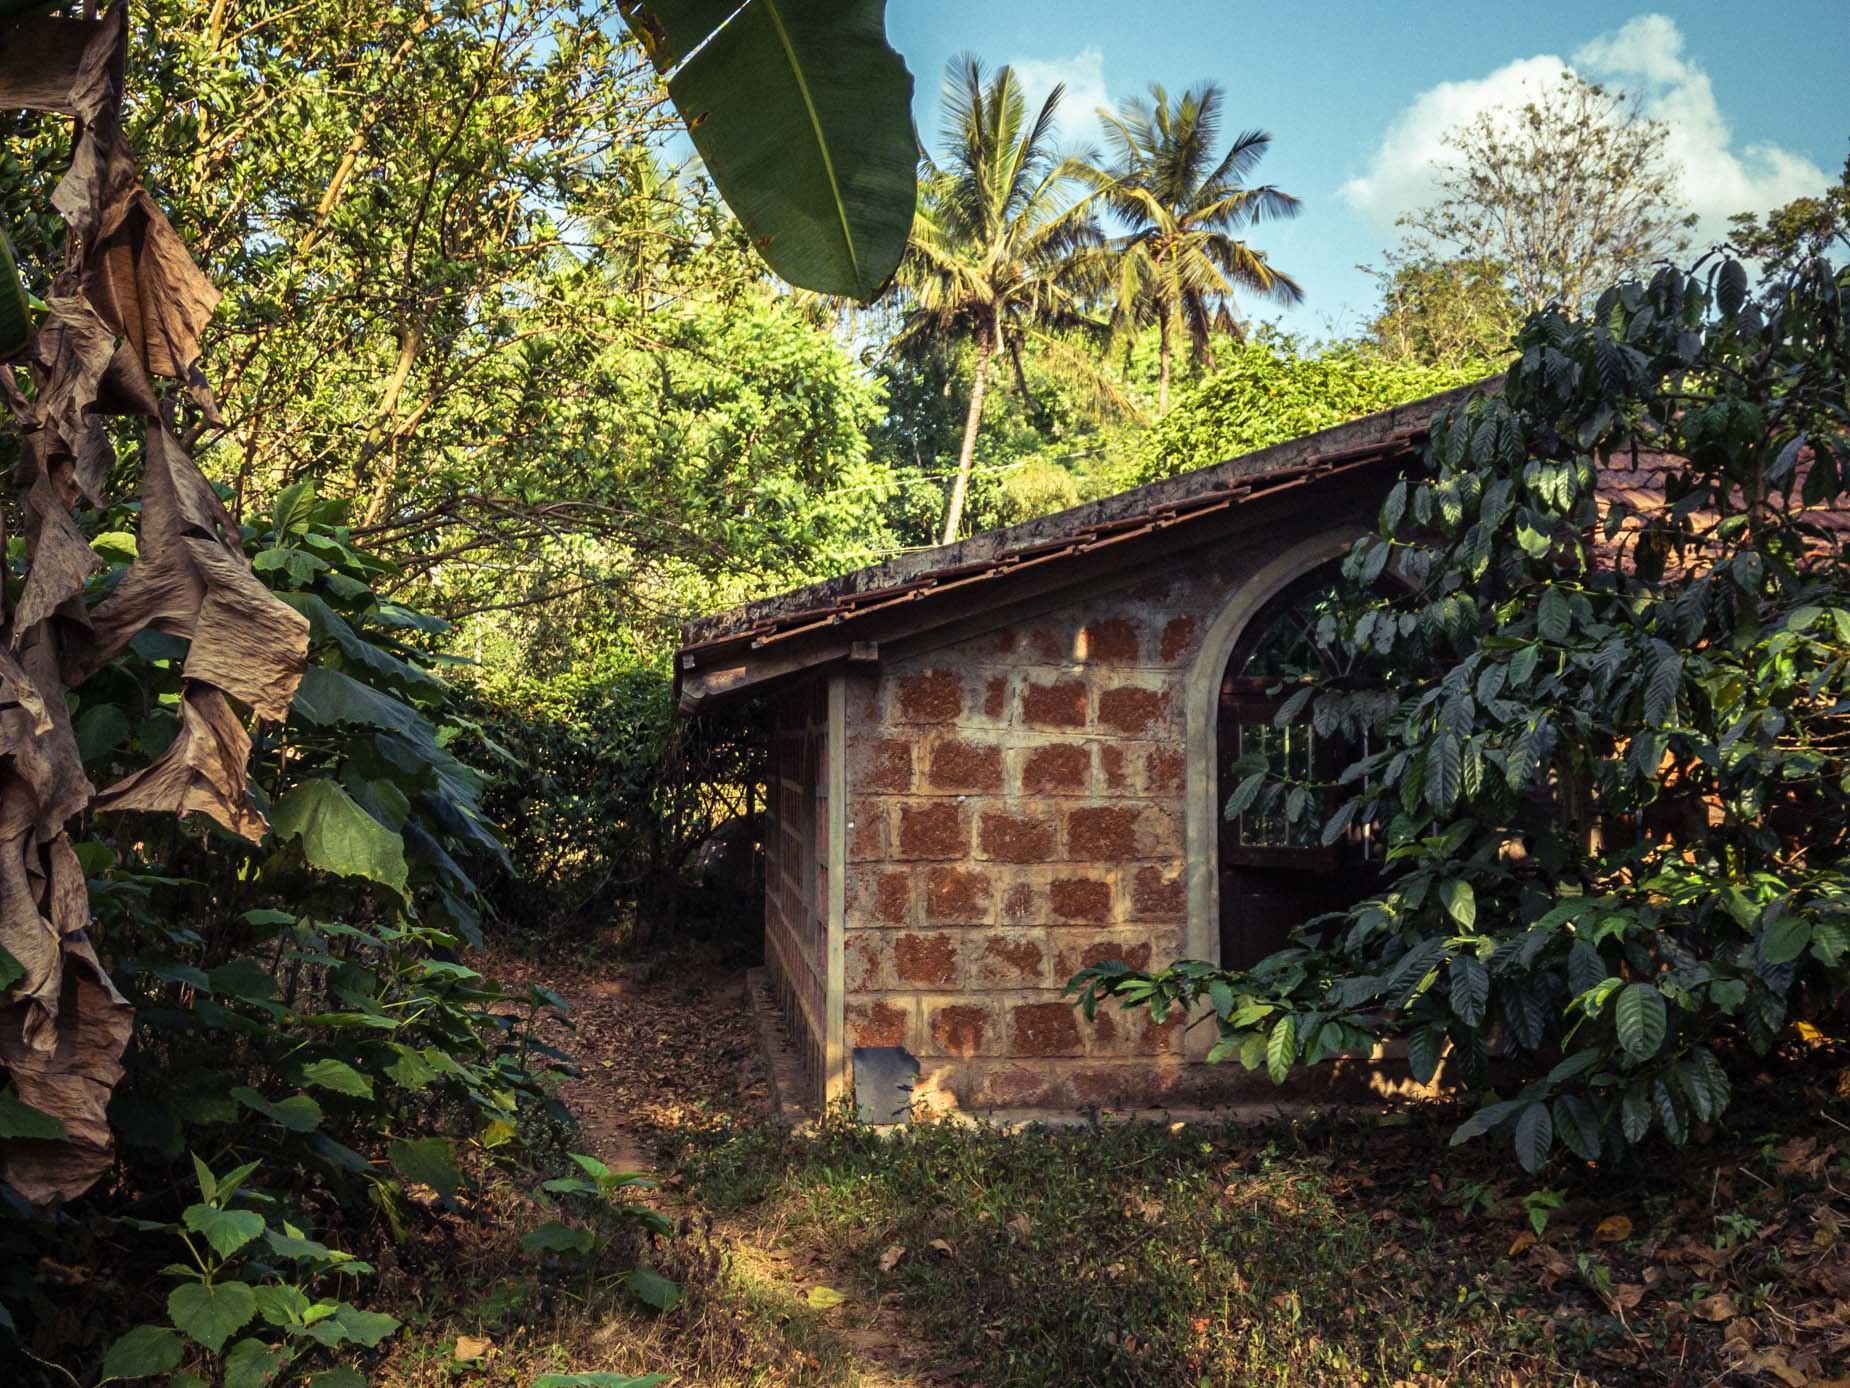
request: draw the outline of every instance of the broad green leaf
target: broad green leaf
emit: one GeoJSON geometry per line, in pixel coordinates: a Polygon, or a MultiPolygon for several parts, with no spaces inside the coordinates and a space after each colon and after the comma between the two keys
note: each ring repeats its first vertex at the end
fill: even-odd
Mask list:
{"type": "Polygon", "coordinates": [[[1565,1095],[1555,1100],[1553,1106],[1554,1128],[1567,1147],[1583,1160],[1596,1160],[1600,1154],[1600,1133],[1597,1119],[1590,1104],[1578,1095],[1565,1095]]]}
{"type": "Polygon", "coordinates": [[[1551,585],[1545,589],[1537,610],[1537,631],[1544,639],[1557,644],[1565,641],[1569,631],[1571,618],[1571,606],[1565,593],[1559,588],[1551,585]]]}
{"type": "Polygon", "coordinates": [[[1425,798],[1432,809],[1441,814],[1449,811],[1458,798],[1462,784],[1462,749],[1457,735],[1449,730],[1438,734],[1429,745],[1426,767],[1425,798]]]}
{"type": "Polygon", "coordinates": [[[1525,1101],[1514,1100],[1489,1104],[1477,1110],[1455,1129],[1448,1141],[1455,1146],[1489,1132],[1526,1106],[1525,1101]]]}
{"type": "MultiPolygon", "coordinates": [[[[447,686],[436,676],[388,652],[356,631],[352,625],[315,594],[286,592],[275,595],[309,619],[311,647],[333,642],[344,665],[362,670],[374,680],[423,705],[441,701],[447,686]]],[[[311,692],[310,704],[316,715],[337,713],[344,705],[332,702],[325,693],[318,704],[311,692]]],[[[373,722],[382,712],[376,709],[365,718],[353,721],[373,722]]]]}
{"type": "Polygon", "coordinates": [[[521,1242],[522,1250],[530,1254],[543,1252],[584,1254],[590,1252],[595,1244],[594,1235],[588,1229],[574,1228],[555,1219],[541,1224],[524,1236],[521,1242]]]}
{"type": "Polygon", "coordinates": [[[814,1286],[809,1289],[805,1299],[812,1309],[826,1311],[842,1305],[847,1301],[847,1297],[836,1289],[825,1286],[814,1286]]]}
{"type": "Polygon", "coordinates": [[[1476,905],[1474,889],[1468,881],[1460,878],[1448,878],[1441,882],[1439,890],[1441,900],[1448,914],[1464,929],[1469,930],[1474,927],[1476,916],[1476,905]]]}
{"type": "Polygon", "coordinates": [[[311,1063],[303,1068],[303,1082],[349,1096],[370,1099],[373,1095],[373,1081],[344,1062],[329,1057],[311,1063]]]}
{"type": "Polygon", "coordinates": [[[319,1126],[323,1116],[319,1106],[310,1096],[299,1094],[273,1102],[248,1087],[237,1086],[227,1092],[246,1107],[268,1118],[293,1132],[310,1132],[319,1126]]]}
{"type": "Polygon", "coordinates": [[[238,1280],[216,1283],[188,1282],[174,1289],[168,1297],[167,1305],[170,1319],[175,1326],[214,1354],[219,1352],[231,1335],[248,1323],[256,1315],[256,1301],[251,1287],[238,1280]]]}
{"type": "Polygon", "coordinates": [[[80,759],[87,765],[94,764],[130,739],[134,730],[126,713],[116,703],[101,704],[85,709],[75,722],[74,728],[80,759]]]}
{"type": "Polygon", "coordinates": [[[308,1296],[297,1286],[286,1284],[267,1284],[254,1287],[259,1314],[266,1323],[281,1328],[307,1324],[313,1305],[308,1296]]]}
{"type": "Polygon", "coordinates": [[[315,505],[315,481],[312,475],[286,487],[278,494],[272,509],[272,530],[279,540],[306,533],[315,505]]]}
{"type": "Polygon", "coordinates": [[[1433,1026],[1423,1026],[1413,1030],[1407,1037],[1407,1053],[1410,1070],[1414,1079],[1421,1084],[1429,1083],[1436,1072],[1441,1055],[1444,1038],[1443,1032],[1433,1026]]]}
{"type": "Polygon", "coordinates": [[[1761,935],[1760,946],[1762,954],[1768,964],[1782,964],[1797,958],[1811,942],[1813,931],[1811,924],[1801,916],[1785,915],[1767,925],[1761,935]]]}
{"type": "Polygon", "coordinates": [[[272,828],[278,841],[300,838],[307,861],[313,867],[342,876],[378,881],[403,897],[407,886],[407,871],[402,837],[378,822],[360,808],[336,781],[318,777],[297,784],[275,806],[272,828]]]}
{"type": "Polygon", "coordinates": [[[102,1381],[143,1378],[167,1372],[177,1367],[184,1353],[184,1345],[179,1335],[166,1326],[142,1325],[128,1332],[115,1341],[105,1355],[102,1366],[102,1381]]]}
{"type": "Polygon", "coordinates": [[[1519,689],[1526,684],[1533,673],[1539,657],[1539,646],[1531,643],[1523,646],[1511,656],[1508,667],[1507,685],[1512,689],[1519,689]]]}
{"type": "Polygon", "coordinates": [[[1663,1043],[1667,1028],[1667,1017],[1664,997],[1652,984],[1634,981],[1618,993],[1615,1021],[1620,1044],[1636,1060],[1643,1060],[1655,1054],[1663,1043]]]}
{"type": "Polygon", "coordinates": [[[13,956],[3,948],[0,948],[0,994],[2,994],[16,982],[25,976],[25,970],[13,956]]]}
{"type": "Polygon", "coordinates": [[[331,1322],[339,1325],[346,1339],[368,1348],[374,1348],[400,1328],[401,1323],[397,1318],[385,1313],[362,1310],[349,1305],[343,1305],[325,1324],[331,1322]]]}
{"type": "Polygon", "coordinates": [[[1262,769],[1243,778],[1227,801],[1224,811],[1224,818],[1229,821],[1237,819],[1251,807],[1264,787],[1268,773],[1262,769]]]}
{"type": "Polygon", "coordinates": [[[0,229],[0,359],[12,357],[24,349],[30,341],[34,330],[28,293],[19,273],[10,243],[4,232],[0,229]]]}
{"type": "Polygon", "coordinates": [[[64,1140],[68,1134],[60,1119],[21,1100],[14,1087],[10,1086],[0,1093],[0,1139],[13,1140],[64,1140]]]}
{"type": "Polygon", "coordinates": [[[1553,1122],[1546,1104],[1538,1101],[1530,1103],[1518,1117],[1514,1133],[1514,1145],[1518,1158],[1525,1170],[1532,1173],[1539,1170],[1546,1162],[1553,1143],[1554,1131],[1553,1122]]]}
{"type": "Polygon", "coordinates": [[[1283,1084],[1296,1058],[1296,1043],[1295,1020],[1290,1014],[1280,1017],[1272,1028],[1267,1042],[1266,1059],[1268,1073],[1274,1084],[1283,1084]]]}
{"type": "Polygon", "coordinates": [[[870,302],[890,278],[905,251],[916,205],[917,146],[911,119],[912,78],[885,38],[882,0],[625,0],[621,9],[660,72],[671,73],[667,87],[716,186],[770,267],[791,284],[821,292],[870,302]]]}
{"type": "Polygon", "coordinates": [[[355,1369],[344,1365],[314,1373],[306,1381],[307,1388],[368,1388],[367,1379],[355,1369]]]}
{"type": "Polygon", "coordinates": [[[1483,1022],[1489,1001],[1490,977],[1483,964],[1472,955],[1458,955],[1452,961],[1450,967],[1450,997],[1452,1009],[1461,1021],[1470,1026],[1480,1026],[1483,1022]]]}
{"type": "Polygon", "coordinates": [[[224,1388],[266,1388],[277,1376],[288,1361],[289,1355],[283,1347],[270,1345],[253,1338],[246,1338],[233,1345],[224,1358],[224,1388]]]}
{"type": "Polygon", "coordinates": [[[648,1266],[641,1266],[632,1270],[624,1280],[630,1291],[646,1304],[660,1311],[672,1311],[683,1300],[684,1290],[680,1284],[669,1279],[648,1266]]]}
{"type": "Polygon", "coordinates": [[[451,1144],[441,1137],[427,1137],[413,1140],[395,1140],[388,1146],[388,1155],[394,1169],[409,1181],[430,1186],[446,1199],[453,1198],[461,1187],[463,1176],[451,1144]]]}
{"type": "Polygon", "coordinates": [[[252,958],[238,958],[212,969],[208,975],[212,992],[221,997],[230,997],[253,1001],[266,1001],[276,996],[278,991],[276,980],[262,964],[252,958]]]}
{"type": "Polygon", "coordinates": [[[221,1258],[228,1258],[235,1252],[263,1234],[266,1221],[254,1211],[221,1209],[205,1204],[194,1204],[185,1210],[182,1217],[188,1231],[202,1234],[221,1258]]]}
{"type": "Polygon", "coordinates": [[[533,1388],[656,1388],[669,1380],[666,1374],[653,1374],[637,1376],[608,1372],[590,1372],[541,1374],[533,1380],[533,1388]]]}

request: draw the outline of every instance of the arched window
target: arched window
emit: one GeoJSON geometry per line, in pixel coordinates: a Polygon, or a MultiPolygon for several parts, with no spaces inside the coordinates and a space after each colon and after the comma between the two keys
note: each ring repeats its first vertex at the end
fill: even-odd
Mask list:
{"type": "MultiPolygon", "coordinates": [[[[1256,615],[1232,650],[1221,682],[1218,717],[1218,778],[1222,803],[1240,781],[1261,767],[1276,777],[1301,784],[1329,783],[1366,748],[1319,736],[1306,715],[1280,727],[1275,720],[1294,692],[1310,681],[1354,674],[1339,667],[1326,618],[1360,598],[1335,561],[1311,572],[1279,594],[1256,615]]],[[[1280,809],[1259,807],[1223,820],[1220,835],[1221,964],[1242,969],[1288,944],[1290,930],[1314,915],[1345,908],[1371,888],[1376,879],[1378,850],[1373,825],[1355,826],[1336,844],[1322,845],[1317,825],[1289,825],[1280,809]]]]}

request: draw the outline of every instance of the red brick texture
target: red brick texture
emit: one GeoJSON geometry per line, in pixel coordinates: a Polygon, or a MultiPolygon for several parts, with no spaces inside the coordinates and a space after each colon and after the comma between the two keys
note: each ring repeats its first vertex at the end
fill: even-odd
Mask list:
{"type": "Polygon", "coordinates": [[[1079,598],[1019,626],[979,633],[919,657],[881,661],[870,698],[850,705],[851,887],[845,954],[849,1045],[905,1044],[958,1104],[974,1109],[1167,1102],[1189,1084],[1176,1030],[1110,1008],[1087,1022],[1060,991],[1074,972],[1109,959],[1144,968],[1184,955],[1187,894],[1183,855],[1186,678],[1206,632],[1251,556],[1231,550],[1211,563],[1192,558],[1117,593],[1079,598]]]}

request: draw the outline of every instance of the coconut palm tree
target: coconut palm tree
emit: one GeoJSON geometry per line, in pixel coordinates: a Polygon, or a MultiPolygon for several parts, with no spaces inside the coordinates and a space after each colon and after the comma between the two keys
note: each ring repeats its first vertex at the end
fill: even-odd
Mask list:
{"type": "Polygon", "coordinates": [[[944,81],[943,162],[921,158],[919,203],[909,248],[898,275],[910,301],[893,349],[914,354],[974,343],[975,359],[958,466],[944,518],[943,543],[958,537],[991,366],[998,353],[1008,353],[1025,396],[1027,392],[1021,356],[1025,342],[1037,342],[1082,373],[1092,369],[1067,339],[1075,332],[1101,332],[1106,325],[1086,315],[1086,269],[1076,257],[1102,241],[1089,196],[1076,196],[1083,166],[1053,150],[1053,125],[1064,90],[1056,85],[1030,122],[1020,80],[1008,65],[989,75],[977,59],[966,55],[952,59],[944,81]]]}
{"type": "Polygon", "coordinates": [[[1301,286],[1236,234],[1265,220],[1295,217],[1300,201],[1272,185],[1246,186],[1246,180],[1268,149],[1272,136],[1261,130],[1243,131],[1224,154],[1216,154],[1224,90],[1209,81],[1190,88],[1174,103],[1161,83],[1150,86],[1150,101],[1132,97],[1115,112],[1098,110],[1111,160],[1082,172],[1127,232],[1111,239],[1104,254],[1115,285],[1115,326],[1126,332],[1157,324],[1159,348],[1159,410],[1168,407],[1173,330],[1179,324],[1189,335],[1194,363],[1213,369],[1211,335],[1217,331],[1241,334],[1232,299],[1237,287],[1287,305],[1302,301],[1301,286]]]}

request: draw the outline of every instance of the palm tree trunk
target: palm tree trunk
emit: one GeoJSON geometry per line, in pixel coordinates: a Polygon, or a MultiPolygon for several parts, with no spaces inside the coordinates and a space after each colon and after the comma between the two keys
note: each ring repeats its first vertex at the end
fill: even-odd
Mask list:
{"type": "Polygon", "coordinates": [[[1171,375],[1171,357],[1170,324],[1168,312],[1163,310],[1159,315],[1159,413],[1166,413],[1169,401],[1169,391],[1171,375]]]}
{"type": "Polygon", "coordinates": [[[992,326],[979,337],[971,394],[960,452],[958,468],[946,512],[941,542],[948,545],[957,538],[961,524],[987,383],[987,373],[994,346],[994,330],[992,326]]]}

